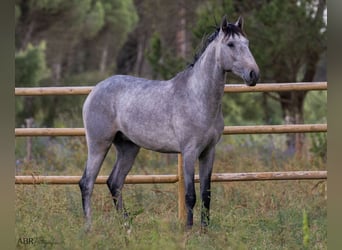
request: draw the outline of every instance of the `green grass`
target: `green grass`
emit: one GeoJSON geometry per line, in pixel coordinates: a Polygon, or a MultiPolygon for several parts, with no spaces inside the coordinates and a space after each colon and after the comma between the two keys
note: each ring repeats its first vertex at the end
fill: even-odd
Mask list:
{"type": "MultiPolygon", "coordinates": [[[[198,201],[195,207],[194,228],[189,232],[185,232],[178,220],[177,195],[177,184],[126,184],[123,191],[125,204],[131,215],[131,228],[128,230],[114,208],[109,191],[105,185],[95,185],[92,201],[93,209],[93,224],[91,232],[86,233],[83,228],[83,220],[80,193],[78,185],[15,185],[16,220],[15,235],[18,249],[192,249],[327,249],[327,212],[326,181],[308,180],[304,181],[279,181],[212,183],[211,223],[206,234],[200,233],[199,185],[196,186],[198,201]],[[34,238],[33,244],[24,244],[19,241],[24,238],[34,238]],[[303,242],[304,236],[308,242],[303,242]]],[[[219,146],[214,172],[280,171],[293,170],[322,170],[327,167],[320,161],[311,159],[299,161],[294,159],[279,159],[274,150],[266,162],[265,156],[256,150],[248,149],[248,158],[244,147],[229,151],[219,146]]],[[[71,142],[76,156],[66,159],[59,155],[58,159],[42,157],[40,162],[21,165],[16,174],[28,174],[33,167],[37,173],[52,174],[69,174],[82,175],[83,166],[71,168],[74,164],[82,162],[83,147],[81,143],[71,142]],[[62,169],[56,169],[53,165],[66,164],[62,169]],[[44,169],[45,164],[50,161],[49,170],[44,169]]],[[[155,174],[176,173],[176,160],[174,156],[168,159],[162,155],[143,150],[139,156],[131,174],[155,174]],[[170,162],[171,167],[160,167],[170,162]]],[[[101,173],[105,175],[109,173],[114,156],[109,156],[101,173]]]]}

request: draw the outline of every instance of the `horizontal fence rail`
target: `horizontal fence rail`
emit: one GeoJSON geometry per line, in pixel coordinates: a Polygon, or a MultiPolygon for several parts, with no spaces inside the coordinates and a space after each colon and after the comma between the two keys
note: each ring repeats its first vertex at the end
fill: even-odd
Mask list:
{"type": "Polygon", "coordinates": [[[296,91],[323,90],[327,90],[327,82],[298,82],[296,83],[268,83],[258,84],[252,87],[241,84],[229,84],[225,85],[224,91],[227,93],[231,93],[252,92],[275,92],[292,91],[296,91]]]}
{"type": "Polygon", "coordinates": [[[15,128],[15,136],[19,137],[22,136],[84,136],[85,134],[85,129],[83,128],[15,128]]]}
{"type": "Polygon", "coordinates": [[[327,124],[298,124],[294,125],[264,125],[236,126],[225,126],[224,129],[223,134],[257,134],[288,133],[306,133],[323,132],[327,132],[327,124]]]}
{"type": "MultiPolygon", "coordinates": [[[[327,90],[327,82],[298,82],[296,83],[262,83],[252,87],[241,84],[226,84],[223,90],[227,93],[250,92],[264,92],[295,91],[321,90],[327,90]]],[[[94,86],[79,86],[77,87],[45,87],[23,88],[19,87],[15,89],[15,96],[28,96],[51,95],[88,95],[94,86]]]]}
{"type": "Polygon", "coordinates": [[[51,95],[85,95],[89,94],[93,87],[89,86],[79,86],[75,87],[42,87],[24,88],[18,87],[20,88],[15,88],[15,95],[18,96],[30,96],[51,95]]]}
{"type": "MultiPolygon", "coordinates": [[[[254,125],[246,126],[225,126],[224,129],[223,134],[260,134],[283,133],[306,133],[323,132],[327,132],[327,124],[299,124],[295,125],[260,125],[252,126],[254,125]]],[[[85,136],[85,128],[15,128],[15,136],[70,136],[85,136]]]]}
{"type": "MultiPolygon", "coordinates": [[[[285,172],[260,172],[238,173],[213,173],[211,179],[212,182],[221,182],[244,181],[259,181],[282,180],[288,180],[327,179],[327,171],[287,171],[285,172]]],[[[36,176],[32,175],[30,176],[15,176],[15,184],[78,184],[82,176],[36,176]]],[[[127,184],[144,184],[167,183],[175,183],[179,181],[178,175],[127,175],[125,182],[127,184]]],[[[98,176],[95,183],[98,184],[105,184],[109,176],[98,176]]],[[[199,175],[195,175],[195,182],[199,184],[199,175]]]]}

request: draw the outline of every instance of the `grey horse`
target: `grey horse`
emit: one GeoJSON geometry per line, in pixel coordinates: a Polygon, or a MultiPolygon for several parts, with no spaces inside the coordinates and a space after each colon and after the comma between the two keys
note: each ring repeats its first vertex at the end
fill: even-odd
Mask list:
{"type": "Polygon", "coordinates": [[[197,57],[195,62],[170,80],[163,81],[153,80],[124,75],[115,75],[104,80],[97,84],[88,96],[83,107],[83,119],[86,132],[86,138],[88,149],[88,156],[85,171],[79,183],[81,191],[84,215],[86,220],[86,225],[90,226],[91,220],[91,197],[95,181],[108,150],[113,143],[117,151],[116,161],[107,182],[117,210],[126,215],[122,199],[122,190],[125,179],[130,170],[141,147],[151,150],[167,153],[181,153],[183,157],[183,165],[185,188],[185,199],[187,215],[186,228],[190,229],[193,224],[193,210],[196,200],[194,176],[194,168],[197,158],[199,162],[200,187],[201,199],[201,226],[206,227],[209,222],[209,213],[211,193],[211,175],[214,161],[215,147],[222,134],[224,126],[221,104],[221,100],[224,92],[225,72],[230,71],[243,79],[250,86],[254,86],[259,79],[259,69],[249,49],[249,42],[243,30],[243,21],[241,17],[234,23],[229,23],[224,16],[220,25],[213,34],[209,36],[201,52],[197,57]]]}

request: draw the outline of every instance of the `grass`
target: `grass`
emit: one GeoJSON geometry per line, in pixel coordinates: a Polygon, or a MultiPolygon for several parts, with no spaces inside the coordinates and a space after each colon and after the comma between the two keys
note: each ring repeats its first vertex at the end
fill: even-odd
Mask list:
{"type": "MultiPolygon", "coordinates": [[[[78,185],[16,185],[16,220],[15,235],[18,249],[327,249],[327,213],[326,180],[298,181],[233,182],[212,184],[211,223],[206,234],[200,232],[199,185],[196,184],[198,201],[195,207],[194,228],[189,232],[185,232],[177,217],[177,184],[150,184],[124,185],[124,199],[126,207],[131,215],[131,229],[126,228],[120,216],[115,212],[109,192],[105,185],[96,185],[92,198],[93,210],[93,226],[90,233],[84,232],[80,193],[78,185]],[[23,244],[22,238],[33,238],[33,244],[23,244]]],[[[256,150],[248,148],[248,158],[244,147],[229,149],[220,146],[217,150],[217,156],[214,172],[278,171],[295,170],[310,170],[325,169],[325,164],[316,160],[279,159],[275,150],[268,158],[256,150]]],[[[158,154],[143,150],[137,161],[132,173],[176,173],[175,157],[167,158],[158,154]],[[169,161],[173,168],[154,167],[166,164],[169,161]]],[[[42,164],[20,165],[19,174],[28,173],[30,168],[35,167],[35,171],[46,173],[43,166],[49,160],[50,164],[49,172],[64,174],[82,174],[82,168],[70,167],[77,162],[82,162],[79,155],[84,149],[82,147],[75,158],[64,159],[65,169],[54,169],[52,165],[62,163],[64,158],[60,155],[57,163],[43,156],[42,164]]],[[[114,156],[110,156],[104,167],[102,174],[108,174],[114,156]]],[[[73,141],[71,147],[81,146],[73,141]]]]}

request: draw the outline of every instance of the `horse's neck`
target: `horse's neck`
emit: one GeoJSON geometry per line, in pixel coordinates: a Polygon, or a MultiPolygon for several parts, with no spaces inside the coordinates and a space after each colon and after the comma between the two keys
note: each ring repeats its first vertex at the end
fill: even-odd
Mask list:
{"type": "Polygon", "coordinates": [[[215,53],[215,47],[210,44],[206,50],[195,64],[193,67],[193,72],[189,79],[189,87],[198,97],[202,99],[205,104],[210,106],[209,109],[214,111],[216,109],[220,106],[223,94],[224,88],[224,79],[225,73],[217,64],[215,53]]]}

